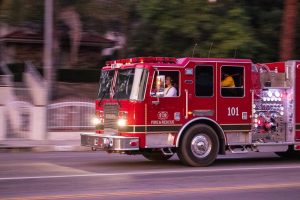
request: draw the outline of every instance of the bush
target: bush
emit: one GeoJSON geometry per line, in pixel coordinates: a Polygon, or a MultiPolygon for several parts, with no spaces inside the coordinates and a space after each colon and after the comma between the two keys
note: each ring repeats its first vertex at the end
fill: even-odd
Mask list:
{"type": "MultiPolygon", "coordinates": [[[[100,77],[101,72],[99,68],[97,69],[57,69],[56,72],[56,79],[57,81],[66,82],[72,82],[77,83],[84,82],[89,83],[98,82],[100,77]]],[[[25,71],[25,65],[22,63],[17,63],[15,64],[9,64],[8,66],[9,70],[13,73],[14,77],[14,82],[22,82],[23,80],[23,74],[25,71]]],[[[37,70],[42,77],[44,73],[44,68],[37,68],[37,70]]]]}
{"type": "Polygon", "coordinates": [[[56,79],[57,81],[68,82],[90,82],[88,83],[94,82],[98,82],[100,77],[100,69],[58,69],[57,71],[57,75],[56,79]]]}
{"type": "Polygon", "coordinates": [[[23,80],[23,73],[25,70],[25,65],[22,63],[17,63],[13,64],[8,64],[7,66],[8,68],[14,76],[14,82],[22,82],[23,80]]]}

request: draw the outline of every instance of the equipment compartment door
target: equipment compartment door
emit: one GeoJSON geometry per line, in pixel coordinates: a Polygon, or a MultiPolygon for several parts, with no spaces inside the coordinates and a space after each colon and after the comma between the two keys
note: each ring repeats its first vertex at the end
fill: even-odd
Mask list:
{"type": "Polygon", "coordinates": [[[295,91],[296,103],[295,102],[296,109],[295,107],[296,115],[296,119],[295,117],[296,125],[296,133],[295,137],[296,141],[300,141],[300,61],[297,61],[296,73],[295,82],[296,80],[295,87],[296,87],[295,91]]]}

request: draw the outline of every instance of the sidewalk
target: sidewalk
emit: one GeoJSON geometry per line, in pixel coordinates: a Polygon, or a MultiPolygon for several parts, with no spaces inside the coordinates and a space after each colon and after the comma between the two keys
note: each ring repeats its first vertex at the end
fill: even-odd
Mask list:
{"type": "Polygon", "coordinates": [[[91,150],[90,148],[86,147],[82,147],[80,144],[80,140],[44,140],[38,141],[38,140],[16,139],[11,139],[7,140],[4,140],[0,141],[0,152],[24,152],[28,151],[35,152],[41,152],[62,151],[87,151],[91,150]]]}

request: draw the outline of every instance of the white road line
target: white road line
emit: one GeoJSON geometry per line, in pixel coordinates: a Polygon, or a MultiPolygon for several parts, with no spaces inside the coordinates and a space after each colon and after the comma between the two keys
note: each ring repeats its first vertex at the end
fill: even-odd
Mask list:
{"type": "Polygon", "coordinates": [[[284,165],[282,166],[262,166],[252,167],[230,168],[204,168],[206,169],[201,168],[189,170],[184,169],[182,170],[163,170],[155,171],[157,170],[149,171],[142,171],[130,172],[108,173],[89,173],[85,174],[63,175],[40,176],[8,177],[4,177],[0,178],[0,181],[11,180],[17,180],[38,179],[43,179],[64,178],[70,178],[81,177],[112,176],[117,176],[138,175],[142,175],[163,174],[171,174],[180,173],[211,172],[217,172],[236,171],[234,172],[240,171],[261,170],[269,170],[290,169],[300,169],[300,165],[294,165],[290,166],[284,165]]]}

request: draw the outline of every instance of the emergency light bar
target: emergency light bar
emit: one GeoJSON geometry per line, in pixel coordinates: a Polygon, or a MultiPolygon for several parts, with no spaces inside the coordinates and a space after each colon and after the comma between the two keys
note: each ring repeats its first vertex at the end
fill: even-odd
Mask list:
{"type": "Polygon", "coordinates": [[[121,59],[117,60],[109,61],[106,62],[106,65],[121,64],[125,64],[142,63],[170,63],[175,64],[177,60],[176,58],[172,57],[134,57],[136,58],[121,59]]]}

